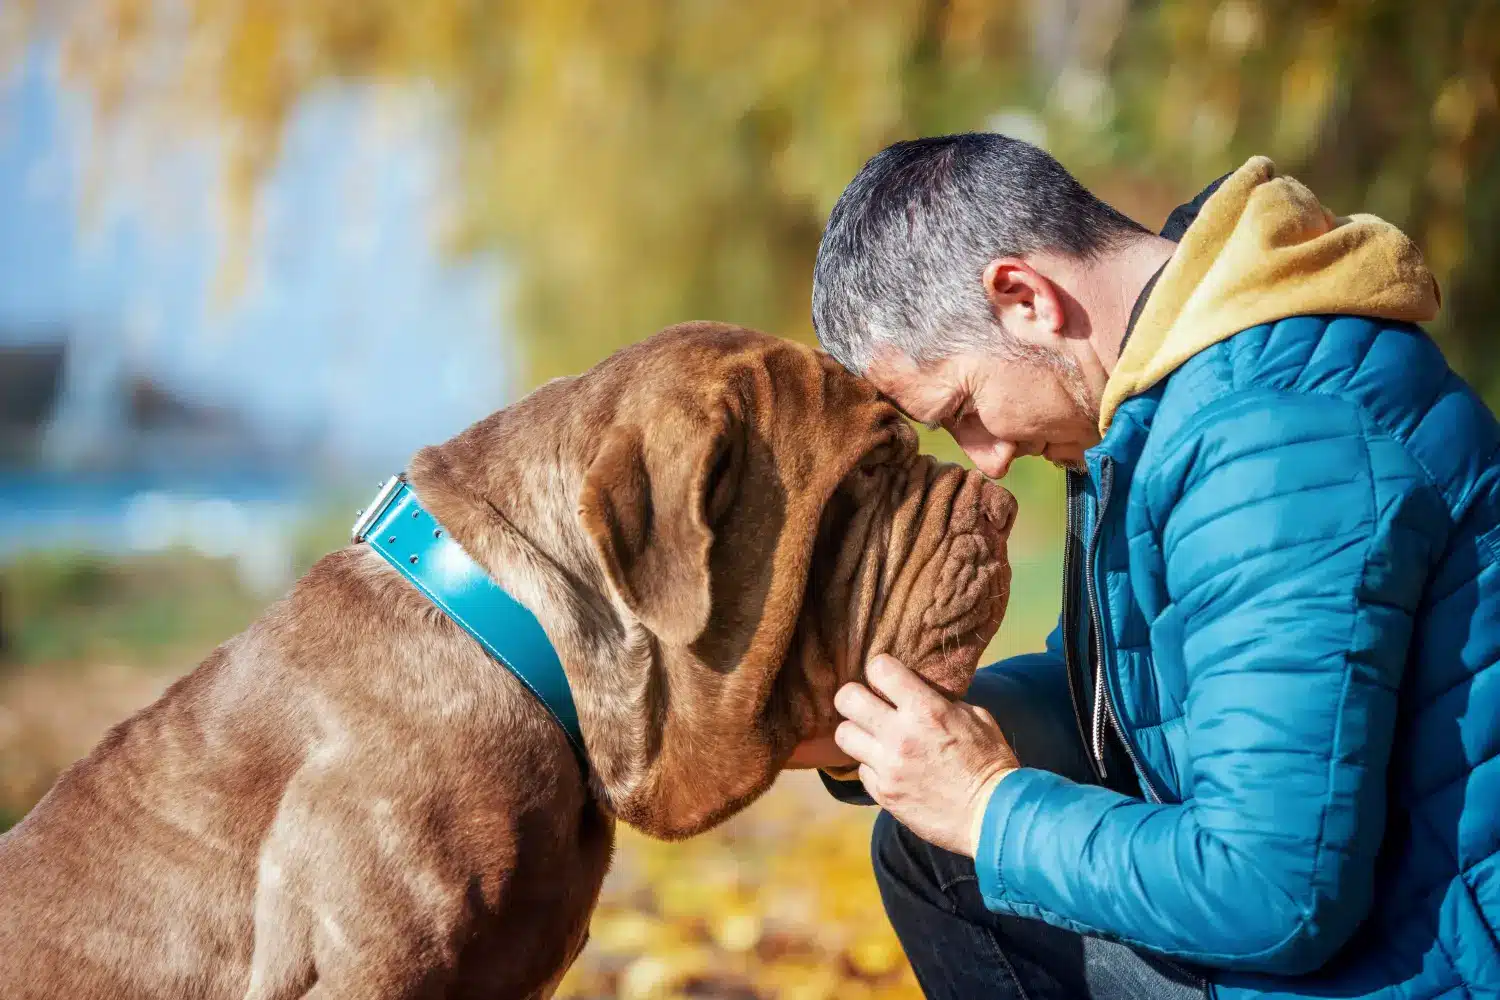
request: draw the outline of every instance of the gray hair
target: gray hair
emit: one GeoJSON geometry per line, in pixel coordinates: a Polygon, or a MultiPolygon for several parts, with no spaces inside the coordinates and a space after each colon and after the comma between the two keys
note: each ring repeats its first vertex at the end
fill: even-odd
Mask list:
{"type": "Polygon", "coordinates": [[[1050,154],[1025,142],[990,133],[970,133],[894,143],[870,159],[842,193],[829,218],[815,261],[812,304],[813,321],[821,346],[849,370],[862,374],[881,350],[893,348],[915,363],[925,364],[967,349],[1014,350],[1019,346],[1004,335],[981,284],[984,270],[994,258],[1054,251],[1088,259],[1148,231],[1092,195],[1050,154]]]}

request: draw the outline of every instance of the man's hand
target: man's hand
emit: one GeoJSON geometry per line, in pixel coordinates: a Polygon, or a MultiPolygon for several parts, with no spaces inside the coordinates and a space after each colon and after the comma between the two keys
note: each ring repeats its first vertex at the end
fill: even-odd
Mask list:
{"type": "Polygon", "coordinates": [[[834,733],[838,747],[860,762],[859,777],[870,796],[912,831],[933,845],[973,858],[985,806],[997,782],[1020,765],[992,716],[984,709],[949,700],[891,656],[881,655],[871,660],[866,673],[870,688],[855,682],[844,685],[835,696],[835,707],[846,719],[834,733]]]}

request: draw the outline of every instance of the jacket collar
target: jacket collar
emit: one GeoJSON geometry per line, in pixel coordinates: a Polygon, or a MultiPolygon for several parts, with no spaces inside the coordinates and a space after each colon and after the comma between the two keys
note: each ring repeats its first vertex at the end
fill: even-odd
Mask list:
{"type": "MultiPolygon", "coordinates": [[[[1174,242],[1179,242],[1207,200],[1231,175],[1226,173],[1204,188],[1194,199],[1175,208],[1170,214],[1159,235],[1174,242]]],[[[1166,266],[1165,261],[1146,283],[1134,302],[1120,348],[1122,354],[1149,297],[1166,266]]]]}
{"type": "Polygon", "coordinates": [[[1415,245],[1394,226],[1371,215],[1337,218],[1301,183],[1279,175],[1270,160],[1257,156],[1172,213],[1162,235],[1179,238],[1179,246],[1137,301],[1133,322],[1100,404],[1100,432],[1105,434],[1117,409],[1126,400],[1151,388],[1196,354],[1248,328],[1297,314],[1352,314],[1403,322],[1425,322],[1437,315],[1438,290],[1415,245]]]}

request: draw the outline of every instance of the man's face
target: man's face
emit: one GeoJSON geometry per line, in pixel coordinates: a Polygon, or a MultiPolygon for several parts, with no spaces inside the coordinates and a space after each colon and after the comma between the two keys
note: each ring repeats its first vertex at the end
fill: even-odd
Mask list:
{"type": "Polygon", "coordinates": [[[910,417],[926,425],[946,429],[982,473],[993,478],[1003,478],[1016,456],[1039,455],[1062,467],[1081,468],[1084,450],[1098,443],[1098,404],[1077,361],[1065,354],[1027,347],[1020,354],[1001,356],[975,351],[920,366],[894,352],[876,359],[866,374],[873,384],[910,417]]]}

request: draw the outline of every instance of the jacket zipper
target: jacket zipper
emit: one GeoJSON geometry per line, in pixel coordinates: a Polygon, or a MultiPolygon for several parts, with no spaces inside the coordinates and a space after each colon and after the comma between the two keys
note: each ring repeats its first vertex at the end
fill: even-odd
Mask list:
{"type": "MultiPolygon", "coordinates": [[[[1069,470],[1066,474],[1066,521],[1062,605],[1062,642],[1066,678],[1080,739],[1086,749],[1090,746],[1088,726],[1084,717],[1083,701],[1081,688],[1086,678],[1077,661],[1079,619],[1075,588],[1080,569],[1079,554],[1082,530],[1082,512],[1083,474],[1069,470]]],[[[1107,776],[1102,762],[1089,755],[1090,764],[1097,780],[1102,784],[1107,776]]]]}
{"type": "Polygon", "coordinates": [[[1099,493],[1096,515],[1085,551],[1084,562],[1085,585],[1089,608],[1090,623],[1089,648],[1094,668],[1094,697],[1090,733],[1090,745],[1094,759],[1101,773],[1105,772],[1104,755],[1104,727],[1106,717],[1112,715],[1107,706],[1108,694],[1106,690],[1102,644],[1101,620],[1094,577],[1094,565],[1098,540],[1109,502],[1112,483],[1112,463],[1106,458],[1100,462],[1099,493]]]}
{"type": "Polygon", "coordinates": [[[1113,704],[1103,647],[1102,616],[1099,609],[1094,573],[1094,563],[1098,541],[1113,486],[1113,461],[1107,456],[1100,461],[1098,510],[1086,550],[1084,571],[1090,614],[1090,645],[1095,661],[1095,696],[1091,729],[1091,749],[1099,773],[1104,774],[1104,729],[1106,722],[1114,732],[1136,772],[1146,796],[1153,802],[1162,802],[1161,797],[1144,768],[1130,740],[1126,737],[1113,704]]]}

